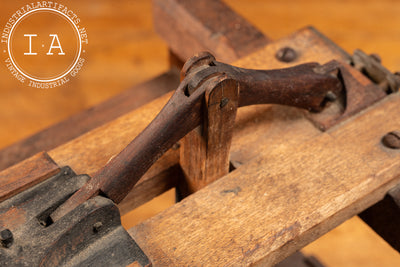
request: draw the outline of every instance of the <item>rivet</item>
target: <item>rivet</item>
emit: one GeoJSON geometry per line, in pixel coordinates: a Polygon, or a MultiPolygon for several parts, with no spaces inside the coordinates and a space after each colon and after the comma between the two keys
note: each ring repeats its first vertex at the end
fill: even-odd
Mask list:
{"type": "Polygon", "coordinates": [[[1,243],[3,247],[8,248],[12,245],[13,241],[13,236],[12,232],[8,229],[5,229],[0,232],[0,243],[1,243]]]}
{"type": "Polygon", "coordinates": [[[400,132],[396,131],[392,131],[394,132],[390,132],[383,136],[382,141],[383,145],[384,145],[389,148],[395,149],[399,149],[400,147],[400,132]]]}
{"type": "Polygon", "coordinates": [[[276,54],[275,56],[279,61],[288,63],[293,61],[297,58],[297,54],[295,50],[293,48],[289,47],[284,47],[280,49],[279,49],[276,54]]]}
{"type": "Polygon", "coordinates": [[[98,233],[102,227],[103,226],[102,222],[96,222],[93,226],[93,231],[94,233],[98,233]]]}

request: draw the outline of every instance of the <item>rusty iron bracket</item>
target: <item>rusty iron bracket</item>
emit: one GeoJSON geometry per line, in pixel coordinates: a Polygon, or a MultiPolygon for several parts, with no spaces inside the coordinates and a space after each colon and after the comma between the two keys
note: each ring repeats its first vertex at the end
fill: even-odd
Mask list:
{"type": "Polygon", "coordinates": [[[322,66],[320,69],[323,73],[331,73],[340,78],[343,84],[343,91],[338,94],[329,94],[332,101],[329,106],[319,113],[306,112],[306,115],[314,125],[324,132],[333,126],[347,119],[385,97],[392,92],[397,92],[400,85],[400,81],[398,76],[391,73],[385,68],[373,57],[367,55],[360,50],[356,50],[353,57],[351,64],[334,60],[322,66]]]}
{"type": "Polygon", "coordinates": [[[0,254],[0,266],[7,266],[125,266],[137,261],[140,267],[150,265],[148,258],[121,225],[119,211],[116,205],[109,199],[99,196],[93,198],[80,205],[66,216],[55,222],[49,221],[49,214],[54,210],[72,194],[86,183],[90,178],[86,175],[77,175],[68,167],[63,167],[60,173],[33,187],[0,203],[0,237],[1,241],[0,254]]]}
{"type": "Polygon", "coordinates": [[[398,92],[400,85],[400,76],[392,73],[381,64],[381,60],[379,56],[375,54],[369,55],[358,49],[354,51],[351,61],[351,64],[358,70],[364,74],[372,81],[379,86],[382,90],[388,94],[398,92]]]}
{"type": "Polygon", "coordinates": [[[343,62],[336,61],[332,61],[324,65],[322,70],[320,71],[334,73],[343,81],[343,91],[338,94],[329,94],[331,101],[330,105],[321,112],[319,113],[306,112],[305,114],[316,127],[323,131],[327,130],[338,123],[347,119],[353,115],[375,103],[386,96],[386,93],[379,89],[379,87],[370,81],[357,70],[353,68],[349,65],[343,62]]]}

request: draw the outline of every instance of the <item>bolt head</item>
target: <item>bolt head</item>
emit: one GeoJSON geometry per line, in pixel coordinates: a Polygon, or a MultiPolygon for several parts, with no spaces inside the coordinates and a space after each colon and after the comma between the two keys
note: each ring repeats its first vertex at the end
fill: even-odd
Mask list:
{"type": "Polygon", "coordinates": [[[400,149],[400,132],[394,131],[395,132],[390,132],[383,136],[382,140],[382,144],[387,147],[393,149],[400,149]]]}
{"type": "Polygon", "coordinates": [[[275,56],[279,61],[288,63],[294,61],[297,57],[297,53],[293,48],[289,47],[284,47],[280,49],[279,49],[276,54],[275,56]]]}
{"type": "Polygon", "coordinates": [[[0,231],[0,242],[2,245],[2,246],[7,248],[11,246],[13,242],[13,236],[12,232],[8,229],[3,229],[5,230],[0,231]]]}

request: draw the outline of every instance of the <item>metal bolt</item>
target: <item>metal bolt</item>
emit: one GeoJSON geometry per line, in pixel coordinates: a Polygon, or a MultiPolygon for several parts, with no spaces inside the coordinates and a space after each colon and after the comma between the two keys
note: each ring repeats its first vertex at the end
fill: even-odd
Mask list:
{"type": "Polygon", "coordinates": [[[297,54],[295,50],[293,48],[289,47],[284,47],[280,49],[279,49],[276,54],[275,56],[279,61],[286,62],[288,63],[293,61],[297,58],[297,54]]]}
{"type": "Polygon", "coordinates": [[[400,147],[400,132],[396,131],[395,131],[387,133],[382,139],[382,142],[386,147],[394,149],[399,149],[400,147]]]}
{"type": "Polygon", "coordinates": [[[220,103],[220,107],[222,108],[228,104],[229,100],[229,99],[225,97],[223,98],[222,99],[220,103]]]}
{"type": "Polygon", "coordinates": [[[197,67],[208,65],[208,66],[213,65],[213,61],[215,61],[215,57],[210,53],[205,51],[201,52],[187,60],[182,68],[181,73],[181,80],[182,80],[187,76],[190,71],[197,67]]]}
{"type": "Polygon", "coordinates": [[[3,247],[8,248],[12,245],[13,241],[13,236],[12,232],[8,229],[5,229],[0,232],[0,241],[3,247]]]}
{"type": "Polygon", "coordinates": [[[93,231],[94,233],[98,233],[102,227],[103,226],[102,222],[96,222],[93,226],[93,231]]]}

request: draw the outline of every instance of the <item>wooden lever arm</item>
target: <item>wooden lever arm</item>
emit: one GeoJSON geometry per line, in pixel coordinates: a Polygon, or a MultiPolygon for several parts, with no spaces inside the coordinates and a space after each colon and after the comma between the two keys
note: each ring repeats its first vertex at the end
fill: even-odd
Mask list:
{"type": "Polygon", "coordinates": [[[341,83],[339,79],[328,74],[322,74],[315,71],[319,64],[315,63],[305,64],[285,69],[264,71],[260,70],[250,70],[238,68],[215,61],[211,66],[192,70],[184,79],[169,101],[156,117],[128,146],[96,173],[91,180],[64,203],[51,215],[53,221],[57,220],[86,200],[98,194],[105,195],[116,203],[121,201],[150,167],[159,158],[178,141],[202,122],[202,116],[204,100],[204,95],[206,88],[212,88],[226,78],[237,81],[239,93],[239,106],[266,103],[280,104],[315,110],[320,110],[327,94],[330,91],[337,93],[341,90],[341,83]]]}

